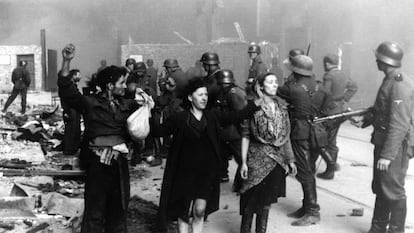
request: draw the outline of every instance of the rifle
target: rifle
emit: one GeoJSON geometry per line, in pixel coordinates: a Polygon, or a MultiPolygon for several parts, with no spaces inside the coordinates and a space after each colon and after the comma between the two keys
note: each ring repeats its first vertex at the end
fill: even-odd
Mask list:
{"type": "Polygon", "coordinates": [[[311,43],[309,43],[308,46],[306,54],[306,56],[309,56],[310,51],[311,47],[311,43]]]}
{"type": "Polygon", "coordinates": [[[336,114],[320,118],[316,117],[313,119],[312,123],[316,124],[325,122],[331,120],[348,117],[364,115],[371,110],[368,108],[363,108],[365,109],[361,109],[353,111],[345,112],[338,114],[336,114]]]}

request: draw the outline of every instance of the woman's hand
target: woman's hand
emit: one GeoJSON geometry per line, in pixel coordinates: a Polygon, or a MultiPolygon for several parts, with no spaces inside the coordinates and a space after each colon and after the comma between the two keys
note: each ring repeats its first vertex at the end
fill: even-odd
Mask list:
{"type": "Polygon", "coordinates": [[[294,162],[290,162],[288,166],[289,166],[289,172],[291,176],[296,176],[297,172],[297,168],[294,162]]]}
{"type": "Polygon", "coordinates": [[[64,60],[70,60],[74,58],[75,54],[75,46],[73,44],[70,44],[66,45],[62,51],[62,56],[64,60]]]}
{"type": "Polygon", "coordinates": [[[241,165],[240,172],[241,178],[245,180],[246,179],[248,178],[248,167],[246,163],[244,163],[241,165]]]}

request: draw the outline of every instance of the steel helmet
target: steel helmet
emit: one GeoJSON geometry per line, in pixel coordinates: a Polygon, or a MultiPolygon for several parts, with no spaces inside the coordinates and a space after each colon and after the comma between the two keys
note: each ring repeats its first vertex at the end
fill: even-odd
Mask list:
{"type": "Polygon", "coordinates": [[[291,49],[289,52],[289,58],[291,59],[296,56],[299,55],[305,55],[305,53],[302,49],[294,48],[295,49],[291,49]]]}
{"type": "Polygon", "coordinates": [[[384,63],[394,67],[400,67],[401,65],[401,61],[403,57],[403,51],[401,47],[396,43],[390,42],[382,42],[378,47],[375,52],[376,59],[384,63]]]}
{"type": "Polygon", "coordinates": [[[305,76],[309,76],[313,75],[312,68],[313,70],[313,62],[311,58],[305,55],[298,55],[292,58],[291,59],[291,63],[290,68],[294,74],[295,73],[305,76]]]}
{"type": "Polygon", "coordinates": [[[261,49],[259,45],[253,44],[251,45],[250,45],[248,49],[248,53],[255,53],[259,54],[261,53],[261,49]]]}
{"type": "Polygon", "coordinates": [[[164,61],[164,65],[163,66],[167,68],[172,68],[179,67],[178,62],[176,59],[167,59],[164,61]]]}
{"type": "Polygon", "coordinates": [[[144,62],[137,62],[134,66],[134,70],[137,71],[147,72],[146,71],[146,66],[144,62]]]}
{"type": "Polygon", "coordinates": [[[133,64],[135,65],[136,61],[134,58],[128,58],[127,60],[126,58],[125,66],[127,66],[133,64]]]}
{"type": "Polygon", "coordinates": [[[216,65],[220,64],[219,58],[217,54],[218,53],[209,52],[207,52],[203,54],[200,60],[203,64],[212,65],[216,65]]]}
{"type": "Polygon", "coordinates": [[[231,70],[221,70],[217,72],[217,83],[220,84],[234,84],[235,81],[233,73],[231,70]]]}

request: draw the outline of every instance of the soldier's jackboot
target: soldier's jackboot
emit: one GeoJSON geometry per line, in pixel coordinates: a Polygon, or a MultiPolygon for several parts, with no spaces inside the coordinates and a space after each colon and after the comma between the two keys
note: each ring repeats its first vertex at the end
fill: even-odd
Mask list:
{"type": "Polygon", "coordinates": [[[317,202],[316,187],[316,183],[314,182],[310,182],[308,183],[302,183],[302,188],[304,193],[305,213],[301,218],[296,221],[292,222],[291,226],[306,226],[316,224],[320,222],[320,214],[319,212],[320,208],[317,202]]]}
{"type": "Polygon", "coordinates": [[[400,200],[392,201],[391,209],[391,213],[389,225],[387,233],[404,233],[405,229],[405,224],[406,216],[407,212],[406,199],[402,199],[400,200]]]}
{"type": "Polygon", "coordinates": [[[320,153],[322,157],[325,161],[327,165],[327,166],[326,170],[322,173],[317,174],[317,178],[318,177],[322,179],[330,180],[334,178],[334,174],[336,170],[336,161],[330,153],[325,149],[321,149],[320,153]]]}
{"type": "Polygon", "coordinates": [[[251,228],[253,219],[253,212],[248,208],[247,207],[242,216],[241,222],[241,226],[240,233],[249,233],[251,232],[251,228]]]}
{"type": "Polygon", "coordinates": [[[267,206],[257,212],[256,215],[256,227],[255,232],[258,233],[266,233],[268,220],[269,212],[269,210],[270,206],[267,206]]]}
{"type": "Polygon", "coordinates": [[[390,205],[388,200],[384,198],[381,198],[377,195],[375,203],[374,211],[370,229],[368,233],[386,233],[387,229],[387,226],[390,220],[390,205]]]}
{"type": "Polygon", "coordinates": [[[298,209],[295,211],[288,214],[286,215],[290,218],[300,218],[304,216],[305,214],[305,206],[304,208],[305,203],[303,199],[302,201],[302,206],[298,209]]]}

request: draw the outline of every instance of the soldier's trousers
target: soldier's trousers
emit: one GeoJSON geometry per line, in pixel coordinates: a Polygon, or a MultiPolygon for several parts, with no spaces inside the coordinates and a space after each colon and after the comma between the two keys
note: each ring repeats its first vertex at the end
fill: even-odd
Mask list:
{"type": "Polygon", "coordinates": [[[404,186],[406,173],[408,168],[408,157],[405,153],[405,147],[401,146],[395,159],[391,161],[387,171],[381,171],[375,168],[379,159],[382,148],[382,145],[376,145],[374,149],[374,156],[372,189],[376,196],[374,212],[371,225],[370,233],[385,233],[388,225],[388,233],[404,233],[407,207],[405,190],[404,186]]]}
{"type": "Polygon", "coordinates": [[[377,163],[380,158],[380,154],[382,150],[382,145],[376,145],[374,149],[373,179],[372,183],[372,187],[373,193],[383,196],[390,200],[397,200],[406,199],[405,186],[405,179],[408,167],[409,161],[408,156],[404,153],[405,149],[401,146],[399,150],[395,159],[391,161],[387,171],[381,171],[375,168],[377,163]]]}
{"type": "Polygon", "coordinates": [[[310,145],[308,140],[292,140],[291,142],[296,161],[295,163],[297,167],[297,172],[296,179],[300,182],[302,186],[303,196],[303,206],[305,213],[314,216],[319,216],[320,207],[317,202],[316,182],[314,174],[315,174],[315,162],[319,155],[320,154],[310,151],[310,145]]]}
{"type": "Polygon", "coordinates": [[[328,134],[328,144],[325,148],[332,157],[333,161],[332,162],[336,163],[337,161],[338,153],[339,149],[337,146],[337,136],[341,122],[336,122],[327,128],[328,134]]]}
{"type": "Polygon", "coordinates": [[[130,192],[129,185],[129,176],[128,163],[125,157],[120,156],[117,160],[113,160],[111,165],[100,164],[99,157],[88,151],[89,158],[86,171],[87,175],[85,185],[85,195],[84,193],[85,207],[81,232],[84,233],[127,233],[127,209],[130,192]]]}
{"type": "Polygon", "coordinates": [[[5,112],[8,108],[20,93],[21,96],[21,113],[23,113],[24,115],[26,108],[27,88],[21,89],[19,89],[13,88],[13,89],[10,96],[8,98],[3,109],[5,112]]]}
{"type": "Polygon", "coordinates": [[[315,170],[315,162],[317,159],[319,155],[318,153],[312,153],[309,142],[308,140],[292,140],[291,142],[296,161],[295,163],[298,171],[296,176],[297,180],[301,183],[314,183],[315,181],[315,176],[314,178],[315,170]]]}

